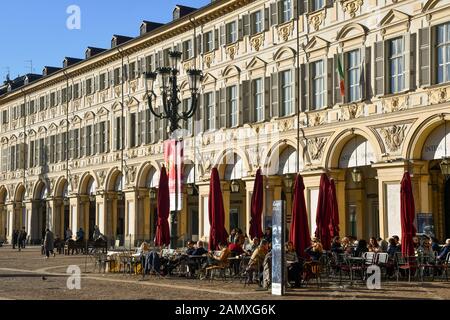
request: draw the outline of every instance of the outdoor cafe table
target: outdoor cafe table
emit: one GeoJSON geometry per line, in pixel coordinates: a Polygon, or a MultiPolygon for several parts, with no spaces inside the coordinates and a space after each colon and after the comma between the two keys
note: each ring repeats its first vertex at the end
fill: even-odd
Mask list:
{"type": "Polygon", "coordinates": [[[349,256],[344,259],[347,259],[349,266],[350,270],[350,280],[352,284],[353,282],[353,270],[360,270],[362,273],[363,271],[363,267],[365,263],[365,258],[361,257],[355,257],[349,256]]]}

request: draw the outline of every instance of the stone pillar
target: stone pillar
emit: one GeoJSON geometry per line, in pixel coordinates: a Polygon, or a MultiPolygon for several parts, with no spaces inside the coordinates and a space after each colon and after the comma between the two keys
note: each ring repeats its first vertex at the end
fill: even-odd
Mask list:
{"type": "Polygon", "coordinates": [[[6,207],[4,204],[0,204],[0,239],[4,241],[6,239],[7,231],[7,212],[6,207]]]}
{"type": "Polygon", "coordinates": [[[230,182],[228,181],[221,181],[220,184],[221,184],[221,188],[223,200],[224,210],[225,215],[224,224],[225,228],[229,234],[230,230],[230,215],[231,201],[231,197],[230,182]]]}
{"type": "Polygon", "coordinates": [[[125,242],[124,242],[126,247],[133,247],[137,245],[136,240],[143,241],[140,239],[141,235],[138,235],[138,230],[139,216],[137,212],[137,192],[133,189],[129,190],[126,190],[124,194],[125,194],[125,230],[124,234],[125,242]]]}
{"type": "MultiPolygon", "coordinates": [[[[248,235],[250,238],[250,231],[251,211],[251,203],[252,197],[254,190],[254,185],[255,177],[244,178],[245,186],[245,198],[245,229],[244,233],[248,235]]],[[[264,196],[262,200],[264,204],[264,196]]]]}
{"type": "Polygon", "coordinates": [[[379,201],[380,237],[385,239],[394,235],[395,234],[401,237],[400,206],[400,184],[404,173],[407,168],[406,164],[403,162],[395,162],[393,163],[385,163],[372,165],[377,171],[379,193],[379,201]]]}
{"type": "Polygon", "coordinates": [[[32,239],[32,227],[33,209],[33,204],[31,200],[25,202],[26,214],[26,220],[25,229],[27,233],[27,237],[30,239],[32,239]]]}
{"type": "Polygon", "coordinates": [[[81,225],[79,221],[81,205],[81,202],[77,196],[71,196],[69,199],[70,204],[69,207],[70,207],[69,212],[70,210],[69,217],[69,226],[72,231],[73,237],[74,240],[76,236],[76,233],[81,225]]]}
{"type": "Polygon", "coordinates": [[[12,202],[7,204],[7,238],[9,243],[11,243],[12,239],[12,234],[15,227],[14,228],[15,221],[14,223],[15,218],[14,213],[14,202],[13,204],[12,202]]]}
{"type": "Polygon", "coordinates": [[[95,199],[96,203],[96,223],[99,228],[100,232],[106,236],[108,236],[107,228],[106,207],[105,203],[106,197],[104,192],[100,192],[96,195],[95,199]]]}
{"type": "Polygon", "coordinates": [[[188,197],[185,184],[182,184],[182,193],[183,191],[182,200],[182,207],[180,211],[179,210],[178,225],[178,234],[179,234],[181,238],[182,236],[184,241],[188,240],[187,234],[188,235],[189,234],[188,227],[188,217],[189,213],[188,208],[188,197]]]}
{"type": "Polygon", "coordinates": [[[305,198],[308,215],[309,224],[311,237],[313,237],[315,233],[316,229],[316,224],[317,206],[319,190],[321,176],[324,171],[322,170],[314,170],[302,172],[305,188],[305,198]]]}
{"type": "Polygon", "coordinates": [[[56,234],[57,235],[61,236],[61,232],[60,228],[61,222],[61,217],[60,213],[61,207],[61,202],[56,198],[50,198],[48,199],[47,200],[47,216],[48,218],[47,223],[48,227],[53,233],[56,238],[56,234]]]}
{"type": "Polygon", "coordinates": [[[340,231],[339,235],[342,237],[348,234],[348,229],[346,215],[346,169],[332,169],[329,173],[330,178],[334,179],[336,190],[336,196],[338,205],[339,215],[339,225],[340,231]]]}
{"type": "Polygon", "coordinates": [[[203,184],[199,184],[199,239],[202,240],[208,241],[209,237],[209,231],[210,227],[208,215],[208,207],[209,187],[209,183],[207,182],[203,184]]]}

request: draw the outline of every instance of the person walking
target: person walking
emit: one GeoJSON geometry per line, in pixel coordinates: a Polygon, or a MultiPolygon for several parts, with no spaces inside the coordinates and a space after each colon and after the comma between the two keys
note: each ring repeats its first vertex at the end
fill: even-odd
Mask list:
{"type": "Polygon", "coordinates": [[[14,228],[12,235],[12,242],[13,248],[14,250],[18,241],[18,230],[15,230],[14,228]]]}
{"type": "Polygon", "coordinates": [[[65,232],[65,241],[70,240],[68,239],[72,239],[73,234],[71,229],[69,228],[67,228],[65,232]]]}
{"type": "Polygon", "coordinates": [[[54,247],[54,235],[47,227],[44,240],[44,246],[46,258],[47,259],[49,258],[50,252],[55,258],[54,247]]]}
{"type": "Polygon", "coordinates": [[[19,253],[23,247],[24,250],[25,246],[25,243],[27,235],[26,230],[25,232],[25,227],[23,227],[22,230],[19,231],[18,238],[18,247],[19,253]]]}

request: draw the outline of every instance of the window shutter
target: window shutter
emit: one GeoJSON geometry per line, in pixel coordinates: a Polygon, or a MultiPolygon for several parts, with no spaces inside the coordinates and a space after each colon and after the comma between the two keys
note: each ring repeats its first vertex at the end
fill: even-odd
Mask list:
{"type": "Polygon", "coordinates": [[[101,141],[100,136],[100,124],[98,123],[97,122],[94,126],[95,131],[94,136],[94,148],[93,153],[96,154],[100,153],[100,145],[101,141]]]}
{"type": "Polygon", "coordinates": [[[195,134],[198,134],[204,131],[204,103],[205,99],[204,98],[204,94],[199,94],[199,102],[198,106],[199,108],[196,112],[196,121],[198,124],[198,126],[196,126],[195,134]]]}
{"type": "MultiPolygon", "coordinates": [[[[333,80],[334,78],[334,104],[339,104],[343,103],[343,98],[340,93],[340,78],[338,70],[338,61],[340,57],[344,57],[346,55],[341,55],[335,54],[334,57],[333,74],[334,72],[333,80]]],[[[344,68],[344,62],[342,61],[341,60],[342,68],[344,68]]],[[[343,69],[345,75],[345,68],[344,70],[343,69]]]]}
{"type": "Polygon", "coordinates": [[[301,102],[302,106],[302,111],[306,112],[310,110],[310,65],[311,64],[307,63],[301,65],[301,77],[302,81],[301,86],[302,98],[301,102]]]}
{"type": "Polygon", "coordinates": [[[408,34],[403,37],[404,41],[404,45],[405,51],[404,55],[405,59],[405,89],[410,90],[415,89],[416,85],[416,33],[412,34],[408,34]]]}
{"type": "Polygon", "coordinates": [[[270,27],[270,8],[265,8],[264,11],[264,31],[268,31],[270,27]]]}
{"type": "Polygon", "coordinates": [[[299,12],[300,14],[304,14],[309,12],[309,1],[311,0],[298,0],[299,2],[299,12]]]}
{"type": "Polygon", "coordinates": [[[155,53],[155,67],[156,69],[160,68],[160,62],[159,55],[160,57],[160,53],[159,51],[155,53]]]}
{"type": "Polygon", "coordinates": [[[251,31],[250,30],[250,18],[248,14],[242,16],[243,28],[243,36],[249,36],[251,31]]]}
{"type": "Polygon", "coordinates": [[[361,56],[361,76],[360,80],[361,100],[363,101],[370,97],[370,91],[369,93],[370,87],[370,68],[371,52],[370,47],[360,48],[361,56]]]}
{"type": "Polygon", "coordinates": [[[291,1],[292,5],[293,13],[293,18],[296,19],[297,19],[297,18],[299,14],[299,10],[301,6],[298,4],[303,0],[293,0],[291,1]]]}
{"type": "Polygon", "coordinates": [[[374,47],[375,61],[375,68],[374,72],[375,80],[375,95],[379,96],[380,95],[384,95],[385,89],[385,75],[384,77],[385,69],[385,58],[384,60],[385,49],[384,47],[385,43],[384,41],[380,41],[375,43],[374,47]]]}
{"type": "Polygon", "coordinates": [[[297,113],[297,107],[300,108],[299,93],[300,81],[299,83],[300,73],[299,75],[300,71],[299,68],[294,68],[293,71],[294,77],[295,75],[294,82],[292,85],[294,91],[294,101],[293,112],[296,113],[297,113]]]}
{"type": "Polygon", "coordinates": [[[278,24],[278,2],[275,2],[270,4],[270,14],[271,18],[270,25],[273,26],[278,24]]]}
{"type": "Polygon", "coordinates": [[[111,122],[108,120],[105,125],[106,125],[105,132],[105,152],[109,152],[111,148],[110,147],[110,130],[111,122]]]}
{"type": "Polygon", "coordinates": [[[242,110],[242,120],[242,124],[246,124],[251,122],[254,121],[254,120],[251,114],[251,94],[252,94],[251,90],[250,81],[243,81],[241,87],[240,85],[242,100],[240,104],[242,107],[238,108],[242,110]]]}
{"type": "Polygon", "coordinates": [[[201,55],[203,52],[203,48],[202,35],[198,35],[197,38],[197,55],[201,55]]]}
{"type": "Polygon", "coordinates": [[[278,82],[279,74],[277,73],[272,73],[271,76],[271,118],[280,116],[279,115],[279,97],[278,82]]]}
{"type": "Polygon", "coordinates": [[[244,34],[244,27],[243,18],[239,19],[238,20],[238,39],[240,42],[243,38],[244,34]]]}
{"type": "Polygon", "coordinates": [[[431,57],[430,52],[430,40],[431,34],[430,29],[428,26],[427,28],[423,28],[419,30],[419,63],[420,67],[419,76],[419,85],[423,87],[423,86],[427,86],[431,85],[430,58],[431,57]]]}
{"type": "Polygon", "coordinates": [[[215,29],[214,32],[214,48],[216,51],[219,47],[219,29],[215,29]]]}
{"type": "Polygon", "coordinates": [[[220,94],[219,90],[218,90],[214,92],[214,109],[215,125],[214,129],[219,129],[220,127],[220,116],[221,118],[220,111],[220,94]]]}
{"type": "Polygon", "coordinates": [[[220,44],[221,46],[225,46],[226,44],[226,36],[225,27],[226,26],[222,25],[220,27],[220,44]]]}
{"type": "Polygon", "coordinates": [[[220,120],[219,123],[219,128],[223,128],[227,127],[227,117],[226,106],[227,102],[226,95],[226,88],[221,88],[219,94],[219,100],[220,98],[219,107],[220,120]]]}
{"type": "Polygon", "coordinates": [[[329,107],[333,107],[333,90],[334,92],[333,83],[333,59],[331,58],[327,58],[329,59],[325,59],[325,63],[326,71],[325,69],[326,80],[325,78],[326,84],[325,82],[326,88],[326,95],[325,99],[326,99],[325,105],[329,107]]]}
{"type": "Polygon", "coordinates": [[[265,77],[264,80],[264,120],[269,120],[270,118],[270,107],[271,103],[270,98],[271,86],[270,88],[271,82],[271,78],[269,77],[265,77]]]}
{"type": "Polygon", "coordinates": [[[80,157],[84,157],[85,155],[85,149],[86,151],[85,144],[85,129],[83,126],[80,131],[80,152],[80,157]]]}

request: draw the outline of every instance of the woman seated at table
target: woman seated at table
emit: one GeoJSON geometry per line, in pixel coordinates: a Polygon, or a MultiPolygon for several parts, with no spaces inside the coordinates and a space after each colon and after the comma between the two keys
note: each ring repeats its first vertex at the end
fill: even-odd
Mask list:
{"type": "Polygon", "coordinates": [[[146,275],[149,271],[159,273],[161,273],[161,259],[156,249],[155,249],[151,251],[150,251],[146,254],[142,255],[141,260],[143,262],[142,264],[144,267],[144,272],[146,275]]]}
{"type": "Polygon", "coordinates": [[[302,267],[300,263],[296,252],[294,248],[293,242],[289,241],[286,245],[286,250],[285,257],[288,273],[288,283],[293,282],[295,283],[295,287],[300,287],[300,275],[302,271],[302,267]]]}
{"type": "Polygon", "coordinates": [[[362,254],[366,252],[368,252],[368,246],[366,240],[362,239],[361,238],[358,242],[358,244],[354,251],[354,257],[362,257],[362,254]]]}
{"type": "Polygon", "coordinates": [[[230,256],[231,252],[228,248],[226,244],[227,243],[219,243],[219,247],[220,251],[218,255],[216,255],[212,252],[208,253],[207,259],[208,259],[206,267],[215,266],[225,267],[228,263],[228,257],[230,256]]]}
{"type": "Polygon", "coordinates": [[[335,236],[332,241],[331,248],[331,252],[338,254],[342,254],[344,251],[342,247],[340,238],[339,236],[335,236]]]}
{"type": "MultiPolygon", "coordinates": [[[[238,238],[235,238],[234,243],[229,244],[228,249],[229,249],[231,253],[231,257],[237,257],[245,253],[242,247],[238,238]]],[[[239,273],[239,269],[240,261],[237,259],[236,259],[232,261],[232,265],[234,272],[234,274],[238,274],[239,273]]]]}
{"type": "Polygon", "coordinates": [[[382,249],[378,243],[377,239],[375,237],[371,237],[369,240],[369,243],[367,247],[369,252],[373,252],[375,253],[382,252],[382,249]]]}
{"type": "Polygon", "coordinates": [[[323,249],[322,244],[321,244],[319,239],[315,238],[314,237],[311,243],[311,246],[305,249],[305,251],[310,257],[312,261],[319,261],[323,253],[323,249]]]}

